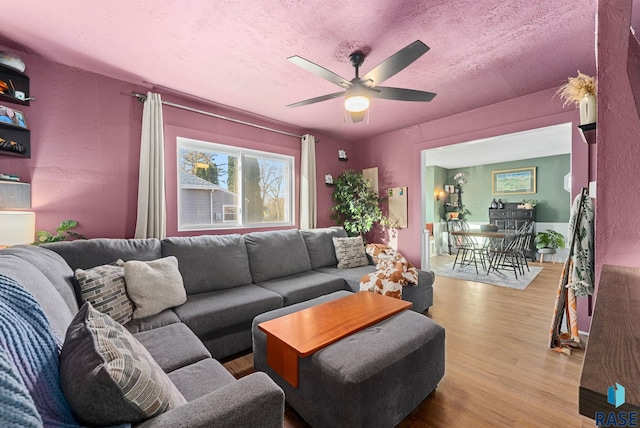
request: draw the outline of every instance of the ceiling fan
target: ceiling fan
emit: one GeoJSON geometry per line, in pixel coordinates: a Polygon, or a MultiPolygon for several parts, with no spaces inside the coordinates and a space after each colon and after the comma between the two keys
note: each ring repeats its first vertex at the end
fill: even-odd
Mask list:
{"type": "Polygon", "coordinates": [[[429,47],[418,39],[404,48],[387,58],[362,77],[359,76],[359,69],[365,59],[364,53],[360,51],[353,52],[349,57],[351,63],[355,70],[355,77],[350,81],[322,67],[299,56],[292,56],[287,59],[303,69],[345,89],[344,91],[328,94],[287,105],[287,107],[298,107],[345,96],[345,108],[350,114],[354,123],[363,120],[370,103],[370,98],[379,98],[393,100],[427,102],[432,100],[436,95],[435,93],[409,89],[379,86],[378,85],[399,72],[408,66],[429,50],[429,47]]]}

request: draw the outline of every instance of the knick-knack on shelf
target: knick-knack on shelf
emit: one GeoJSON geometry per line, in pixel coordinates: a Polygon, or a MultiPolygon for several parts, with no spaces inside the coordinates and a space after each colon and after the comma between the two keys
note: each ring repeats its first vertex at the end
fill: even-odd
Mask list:
{"type": "Polygon", "coordinates": [[[493,198],[493,199],[490,206],[491,209],[496,209],[498,208],[498,204],[495,198],[493,198]]]}
{"type": "Polygon", "coordinates": [[[500,209],[504,209],[504,203],[500,200],[502,199],[498,199],[497,204],[497,208],[500,209]]]}

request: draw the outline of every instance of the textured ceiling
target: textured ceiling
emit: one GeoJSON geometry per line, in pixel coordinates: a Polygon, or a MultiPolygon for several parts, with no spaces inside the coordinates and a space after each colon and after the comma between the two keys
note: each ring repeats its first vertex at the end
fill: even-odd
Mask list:
{"type": "Polygon", "coordinates": [[[131,82],[168,88],[309,130],[356,140],[458,113],[557,86],[578,70],[595,74],[595,28],[596,0],[448,0],[423,1],[409,0],[370,0],[366,2],[345,1],[255,0],[244,2],[229,0],[151,1],[110,0],[24,0],[12,3],[10,16],[0,28],[0,44],[43,56],[51,60],[131,82]],[[389,56],[419,38],[432,49],[383,85],[437,92],[430,104],[373,99],[368,122],[346,123],[342,98],[292,109],[287,104],[341,90],[336,86],[303,70],[285,59],[297,54],[350,80],[354,73],[347,56],[357,48],[367,53],[361,76],[389,56]]]}

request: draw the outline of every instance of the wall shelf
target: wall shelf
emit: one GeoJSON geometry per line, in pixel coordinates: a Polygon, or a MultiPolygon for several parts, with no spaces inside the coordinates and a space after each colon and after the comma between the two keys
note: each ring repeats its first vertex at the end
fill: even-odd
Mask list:
{"type": "MultiPolygon", "coordinates": [[[[26,106],[30,106],[30,83],[29,78],[26,74],[7,66],[0,64],[0,80],[4,81],[9,86],[9,90],[4,93],[0,94],[0,103],[11,103],[26,106]],[[23,92],[25,95],[25,100],[17,99],[13,94],[14,90],[23,92]]],[[[0,122],[0,155],[5,155],[30,158],[30,130],[25,128],[8,123],[0,122]]],[[[11,108],[10,106],[5,106],[11,108]]]]}
{"type": "Polygon", "coordinates": [[[581,125],[578,126],[583,140],[585,143],[590,145],[596,143],[596,122],[587,124],[581,125]]]}

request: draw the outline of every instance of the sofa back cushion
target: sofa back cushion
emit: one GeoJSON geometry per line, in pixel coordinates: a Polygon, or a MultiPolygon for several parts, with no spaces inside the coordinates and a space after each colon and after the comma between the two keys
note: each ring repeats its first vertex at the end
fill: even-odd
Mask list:
{"type": "Polygon", "coordinates": [[[54,251],[62,256],[72,270],[79,269],[86,269],[101,265],[109,264],[119,259],[124,261],[133,260],[138,260],[147,261],[161,258],[161,248],[160,241],[154,238],[146,239],[122,239],[94,238],[96,239],[68,241],[45,244],[41,246],[54,251]]]}
{"type": "Polygon", "coordinates": [[[332,239],[334,237],[341,237],[346,238],[347,234],[342,226],[305,230],[301,230],[300,232],[305,242],[308,252],[312,269],[324,267],[335,267],[338,263],[332,239]]]}
{"type": "Polygon", "coordinates": [[[60,339],[64,338],[65,332],[78,309],[71,283],[64,280],[63,275],[70,279],[73,274],[70,269],[58,255],[42,248],[29,246],[15,246],[0,251],[0,272],[8,277],[13,279],[30,292],[40,304],[54,331],[60,339]],[[56,272],[64,272],[54,281],[53,277],[56,272]]]}
{"type": "Polygon", "coordinates": [[[311,264],[304,240],[298,229],[289,229],[291,230],[259,232],[249,233],[244,235],[248,255],[251,274],[254,284],[300,273],[311,270],[311,264]]]}
{"type": "Polygon", "coordinates": [[[244,239],[238,234],[231,234],[227,235],[209,235],[193,237],[175,237],[162,239],[162,257],[175,256],[178,260],[178,265],[187,294],[193,294],[225,289],[251,284],[252,280],[249,268],[249,261],[244,239]]]}

